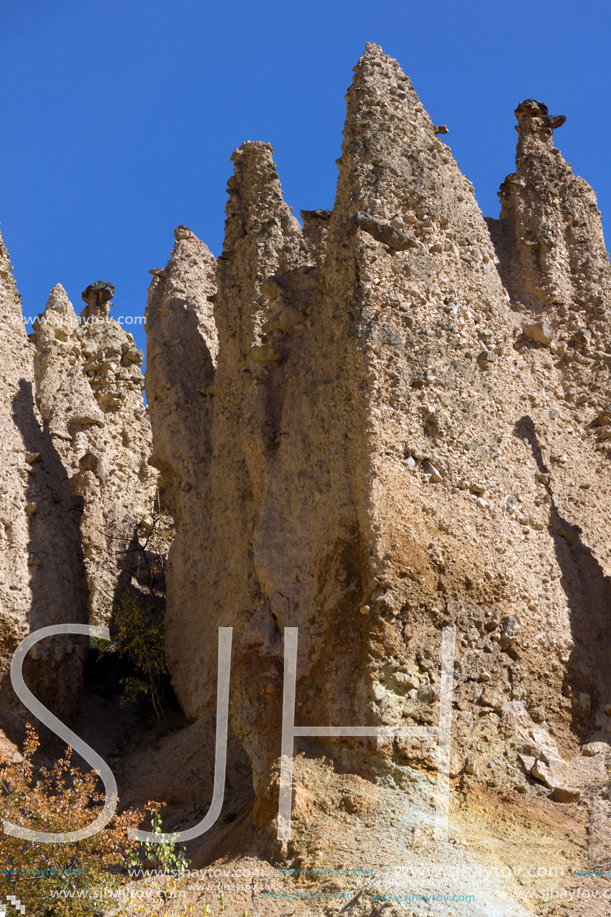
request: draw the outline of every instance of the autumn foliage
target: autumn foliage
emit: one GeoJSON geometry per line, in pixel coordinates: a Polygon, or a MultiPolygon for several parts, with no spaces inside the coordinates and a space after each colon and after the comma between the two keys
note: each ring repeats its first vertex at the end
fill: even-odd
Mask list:
{"type": "MultiPolygon", "coordinates": [[[[115,816],[105,829],[92,837],[70,844],[32,842],[0,833],[0,896],[15,895],[26,908],[26,917],[88,917],[99,912],[101,905],[108,906],[122,885],[130,880],[124,867],[136,854],[141,844],[128,838],[128,828],[137,828],[144,819],[146,812],[131,809],[115,816]]],[[[39,743],[35,730],[28,725],[22,760],[0,755],[0,794],[2,818],[15,824],[44,832],[67,832],[77,830],[93,822],[104,806],[104,795],[95,771],[83,774],[71,763],[72,749],[50,769],[41,769],[36,775],[32,760],[39,743]]],[[[157,813],[160,806],[149,803],[148,810],[157,813]]]]}

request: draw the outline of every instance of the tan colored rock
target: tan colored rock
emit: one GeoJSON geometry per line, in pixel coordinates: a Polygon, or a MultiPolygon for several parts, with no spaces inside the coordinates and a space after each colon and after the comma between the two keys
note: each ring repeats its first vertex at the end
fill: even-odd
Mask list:
{"type": "Polygon", "coordinates": [[[532,772],[533,768],[537,762],[537,758],[527,755],[518,754],[518,759],[523,768],[529,776],[532,772]]]}
{"type": "MultiPolygon", "coordinates": [[[[248,142],[235,152],[216,293],[213,262],[203,243],[184,235],[166,269],[153,272],[146,329],[156,358],[147,381],[156,456],[180,522],[168,572],[171,623],[168,640],[174,687],[188,716],[195,719],[214,713],[218,626],[234,627],[230,722],[250,757],[256,796],[253,817],[275,844],[285,627],[299,627],[297,725],[436,725],[438,714],[441,629],[453,623],[457,628],[451,766],[451,818],[455,827],[464,814],[456,799],[461,792],[495,808],[490,837],[498,837],[501,809],[531,820],[520,841],[533,836],[539,816],[564,851],[567,808],[551,828],[548,809],[580,792],[603,803],[605,756],[575,756],[596,727],[611,734],[607,713],[609,640],[607,627],[611,546],[606,520],[611,510],[605,447],[609,361],[601,355],[611,343],[595,297],[578,316],[561,292],[575,289],[572,254],[555,267],[515,240],[539,206],[571,236],[555,206],[571,193],[569,172],[557,153],[541,154],[539,133],[559,122],[521,123],[519,171],[544,176],[515,194],[534,195],[491,225],[498,255],[472,191],[397,63],[369,44],[350,87],[336,201],[332,213],[306,212],[302,231],[284,201],[268,144],[248,142]],[[544,169],[557,163],[559,198],[547,194],[544,169]],[[535,290],[546,270],[559,293],[548,301],[535,290]],[[174,356],[178,339],[188,358],[174,356]]],[[[350,805],[341,802],[339,772],[356,772],[412,813],[411,790],[432,794],[438,757],[434,742],[347,738],[298,743],[292,847],[271,844],[275,856],[307,858],[318,842],[330,856],[340,849],[350,805]]],[[[372,858],[382,845],[372,813],[365,847],[372,858]]],[[[588,229],[596,236],[596,216],[589,210],[588,229]]],[[[480,839],[479,814],[471,827],[480,839]]]]}
{"type": "Polygon", "coordinates": [[[608,742],[600,741],[592,741],[582,746],[581,753],[584,756],[589,757],[593,757],[597,755],[607,755],[611,750],[611,746],[608,742]]]}
{"type": "Polygon", "coordinates": [[[312,263],[321,266],[324,261],[327,238],[332,212],[328,210],[317,209],[312,211],[308,211],[304,210],[300,211],[303,222],[303,234],[309,250],[309,257],[312,263]]]}
{"type": "Polygon", "coordinates": [[[154,273],[146,309],[147,361],[146,389],[153,434],[154,451],[150,463],[161,472],[161,485],[176,526],[176,535],[170,550],[166,571],[168,605],[178,617],[169,637],[169,651],[172,656],[193,659],[201,649],[194,641],[183,638],[200,612],[206,592],[206,569],[200,564],[211,535],[209,527],[210,505],[213,498],[210,479],[211,446],[210,431],[214,400],[212,392],[218,341],[212,311],[216,288],[216,262],[206,246],[182,225],[175,232],[176,243],[166,268],[154,273]]]}
{"type": "MultiPolygon", "coordinates": [[[[403,705],[376,660],[398,655],[426,684],[439,668],[440,624],[455,622],[467,634],[493,605],[501,618],[513,618],[521,588],[536,589],[524,572],[534,550],[503,508],[508,487],[533,497],[537,457],[518,439],[518,449],[508,436],[525,412],[520,400],[529,386],[529,373],[495,352],[484,374],[476,361],[482,342],[507,342],[513,335],[511,314],[494,262],[494,248],[469,182],[463,177],[398,65],[371,44],[359,64],[351,87],[336,202],[316,254],[284,202],[268,144],[247,143],[234,153],[235,174],[229,183],[225,247],[219,261],[214,315],[219,337],[218,365],[213,379],[209,359],[173,361],[170,329],[187,307],[164,292],[165,276],[180,272],[184,300],[196,302],[212,275],[212,264],[191,254],[199,269],[187,277],[179,250],[152,283],[147,329],[159,361],[170,360],[172,376],[150,375],[156,458],[160,442],[171,478],[180,455],[192,455],[191,424],[203,443],[210,436],[210,456],[199,466],[207,497],[181,503],[189,544],[173,551],[170,651],[174,687],[189,717],[204,715],[215,701],[217,626],[234,626],[234,728],[248,747],[257,785],[277,756],[283,628],[299,625],[299,721],[305,723],[372,723],[419,722],[416,704],[403,705]],[[170,380],[209,393],[210,413],[191,397],[188,413],[173,406],[170,380]],[[453,495],[452,482],[466,478],[478,483],[453,495]],[[491,542],[513,544],[509,553],[490,555],[491,542]],[[403,465],[404,454],[413,455],[414,471],[403,465]],[[172,418],[174,434],[160,433],[172,418]],[[356,686],[353,671],[364,673],[356,686]]],[[[504,628],[490,644],[490,696],[524,692],[509,656],[523,638],[504,628]]],[[[529,612],[529,635],[544,625],[548,644],[560,655],[571,639],[566,601],[559,591],[542,612],[529,612]]],[[[553,538],[528,504],[522,517],[542,559],[552,550],[553,538]]],[[[205,334],[192,322],[190,344],[204,354],[205,334]]],[[[479,676],[476,654],[464,657],[464,672],[479,676]]],[[[349,741],[340,753],[352,761],[349,741]]]]}
{"type": "Polygon", "coordinates": [[[559,150],[554,148],[553,131],[564,124],[564,118],[553,119],[548,115],[546,106],[534,100],[525,100],[516,109],[519,137],[516,156],[516,172],[506,178],[501,187],[501,215],[499,221],[489,221],[501,260],[500,271],[512,299],[532,310],[567,319],[567,310],[576,307],[603,315],[609,295],[608,284],[611,275],[595,194],[587,182],[573,174],[572,167],[565,162],[559,150]]]}
{"type": "MultiPolygon", "coordinates": [[[[7,251],[0,236],[0,351],[2,355],[1,380],[3,395],[0,405],[0,717],[3,729],[15,736],[31,716],[14,694],[9,678],[9,668],[13,653],[19,642],[32,631],[54,624],[86,621],[83,559],[79,535],[79,511],[73,507],[68,478],[52,436],[37,412],[34,396],[35,373],[32,346],[27,340],[20,303],[7,251]]],[[[88,641],[69,637],[57,637],[42,642],[30,651],[24,669],[26,684],[57,715],[65,719],[72,717],[82,678],[82,665],[88,641]]]]}
{"type": "Polygon", "coordinates": [[[37,403],[68,477],[72,494],[84,499],[81,532],[87,581],[90,621],[97,623],[107,619],[119,583],[128,584],[137,564],[139,552],[135,546],[140,521],[150,513],[155,501],[157,474],[148,463],[152,448],[149,422],[143,405],[141,363],[144,356],[135,346],[132,336],[110,317],[110,301],[115,288],[110,284],[98,282],[89,286],[82,295],[86,303],[79,320],[64,290],[59,284],[52,290],[45,310],[35,322],[32,340],[36,348],[37,403]]]}
{"type": "Polygon", "coordinates": [[[531,773],[534,777],[542,782],[549,788],[554,790],[564,786],[567,779],[567,770],[566,763],[560,759],[556,758],[551,758],[547,759],[538,759],[532,768],[531,773]]]}
{"type": "Polygon", "coordinates": [[[563,803],[569,803],[576,802],[580,799],[581,793],[579,789],[572,787],[555,787],[552,795],[555,801],[563,803]]]}
{"type": "Polygon", "coordinates": [[[549,322],[533,323],[527,327],[524,332],[525,336],[537,343],[548,345],[552,342],[554,334],[552,325],[549,322]]]}

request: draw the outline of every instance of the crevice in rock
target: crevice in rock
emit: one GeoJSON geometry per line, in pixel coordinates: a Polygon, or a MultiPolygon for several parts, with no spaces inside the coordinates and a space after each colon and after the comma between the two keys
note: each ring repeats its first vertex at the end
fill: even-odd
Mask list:
{"type": "MultiPolygon", "coordinates": [[[[560,513],[554,498],[553,480],[544,487],[550,498],[549,532],[554,543],[557,562],[563,576],[563,585],[570,611],[570,622],[575,647],[566,665],[567,677],[564,685],[570,685],[573,699],[572,728],[582,742],[596,727],[597,706],[608,702],[607,692],[611,692],[611,576],[606,576],[591,547],[584,542],[580,526],[572,523],[560,513]],[[592,708],[584,698],[580,704],[580,695],[591,698],[592,708]]],[[[528,440],[540,474],[550,475],[550,470],[543,458],[537,439],[535,423],[530,416],[523,416],[516,425],[516,433],[528,440]]]]}

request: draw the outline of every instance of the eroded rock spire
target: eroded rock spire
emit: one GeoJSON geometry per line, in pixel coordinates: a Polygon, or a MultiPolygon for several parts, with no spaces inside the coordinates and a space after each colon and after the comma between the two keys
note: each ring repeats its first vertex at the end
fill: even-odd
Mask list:
{"type": "Polygon", "coordinates": [[[500,189],[501,211],[499,220],[488,220],[500,260],[500,273],[515,306],[564,325],[576,318],[581,326],[606,318],[611,298],[611,270],[602,232],[601,218],[594,191],[585,180],[573,174],[572,168],[554,146],[553,131],[565,123],[564,116],[549,117],[547,106],[530,98],[516,108],[518,139],[516,154],[516,172],[507,176],[500,189]]]}
{"type": "MultiPolygon", "coordinates": [[[[14,693],[9,678],[9,666],[16,646],[28,634],[44,626],[86,620],[86,599],[82,549],[79,534],[79,513],[72,500],[68,478],[52,438],[40,420],[34,400],[35,376],[33,349],[26,336],[20,302],[8,253],[0,235],[0,337],[2,397],[0,401],[0,632],[0,726],[14,737],[20,733],[28,713],[14,693]]],[[[74,712],[82,678],[82,664],[87,649],[86,642],[62,637],[42,642],[28,656],[24,669],[27,686],[58,716],[68,719],[74,712]]],[[[64,310],[68,301],[62,288],[56,288],[52,298],[58,314],[64,310]]]]}
{"type": "Polygon", "coordinates": [[[91,284],[83,291],[82,296],[83,301],[87,304],[81,315],[84,322],[91,320],[107,320],[110,316],[111,301],[115,290],[114,285],[104,281],[98,281],[91,284]]]}
{"type": "Polygon", "coordinates": [[[210,572],[200,565],[211,538],[211,504],[214,499],[209,476],[212,455],[211,438],[214,375],[218,349],[218,339],[213,314],[213,302],[216,297],[216,260],[206,246],[186,227],[182,225],[174,231],[175,243],[170,260],[164,268],[154,270],[146,309],[147,357],[146,389],[153,434],[153,454],[149,463],[161,472],[160,485],[177,530],[169,553],[166,575],[168,607],[175,609],[168,635],[168,650],[173,672],[178,668],[177,660],[187,658],[194,667],[202,649],[194,641],[184,641],[184,634],[191,630],[205,603],[205,581],[210,572]]]}
{"type": "Polygon", "coordinates": [[[114,291],[113,284],[100,281],[87,287],[81,295],[86,305],[78,319],[65,291],[60,284],[52,289],[45,311],[35,320],[32,341],[35,347],[37,400],[46,427],[64,467],[73,495],[82,504],[81,535],[85,558],[90,620],[95,623],[107,620],[120,588],[126,588],[138,563],[137,550],[132,543],[149,525],[154,502],[157,474],[147,463],[151,450],[151,434],[142,399],[142,352],[136,348],[133,337],[110,317],[110,304],[114,291]]]}
{"type": "MultiPolygon", "coordinates": [[[[207,403],[195,403],[192,417],[210,424],[201,460],[207,504],[181,496],[181,511],[192,540],[172,560],[173,594],[169,643],[173,681],[184,709],[193,719],[214,713],[218,626],[233,627],[231,726],[250,756],[256,797],[253,818],[275,842],[285,627],[298,627],[296,725],[437,725],[441,630],[457,626],[451,769],[467,792],[474,777],[492,794],[499,787],[535,795],[524,771],[574,800],[572,787],[552,781],[561,755],[548,729],[569,748],[589,709],[587,730],[611,721],[598,697],[608,696],[608,538],[596,521],[611,510],[611,496],[601,488],[592,513],[575,494],[575,466],[586,485],[603,469],[597,452],[606,440],[611,413],[602,406],[603,386],[591,403],[601,420],[571,417],[560,397],[567,362],[554,362],[547,337],[523,343],[521,321],[500,279],[493,243],[472,191],[400,66],[371,43],[357,65],[350,90],[334,210],[306,211],[302,234],[283,200],[269,145],[248,143],[236,151],[214,312],[220,343],[213,383],[207,358],[193,367],[207,403]]],[[[327,848],[338,805],[355,814],[376,783],[406,805],[406,789],[427,795],[435,780],[435,749],[398,739],[319,738],[298,748],[292,846],[273,851],[306,862],[310,850],[327,848]],[[362,775],[359,794],[343,793],[345,772],[362,775]]],[[[529,99],[519,110],[519,169],[533,169],[529,193],[553,213],[555,205],[535,171],[557,166],[559,186],[568,174],[549,138],[561,120],[529,99]]],[[[188,412],[161,391],[170,378],[156,370],[159,429],[173,430],[175,456],[194,455],[188,412]]],[[[163,329],[163,308],[182,309],[177,299],[164,299],[160,280],[153,280],[150,311],[163,329]]],[[[179,373],[167,327],[156,359],[179,373]]],[[[180,295],[195,296],[209,270],[201,263],[180,295]]],[[[594,359],[580,352],[574,364],[589,373],[594,359]]],[[[381,848],[388,838],[387,820],[374,843],[381,848]]]]}

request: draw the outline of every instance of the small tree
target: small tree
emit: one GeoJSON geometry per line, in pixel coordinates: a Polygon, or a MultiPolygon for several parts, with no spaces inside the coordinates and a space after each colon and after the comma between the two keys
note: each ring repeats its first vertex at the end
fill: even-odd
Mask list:
{"type": "Polygon", "coordinates": [[[138,528],[128,548],[109,558],[109,562],[116,565],[116,556],[122,555],[126,570],[130,571],[131,582],[124,579],[113,597],[108,596],[108,620],[110,624],[112,640],[110,645],[99,641],[91,642],[100,652],[117,653],[129,663],[132,673],[120,680],[124,693],[120,701],[122,706],[137,701],[143,694],[149,698],[158,721],[165,720],[161,694],[163,681],[168,677],[165,643],[166,621],[165,568],[168,551],[174,535],[173,521],[166,509],[162,507],[159,493],[157,493],[157,506],[149,520],[138,528]]]}
{"type": "MultiPolygon", "coordinates": [[[[144,818],[144,811],[129,809],[115,816],[103,831],[76,843],[60,844],[37,843],[0,833],[0,896],[15,895],[25,907],[28,917],[90,917],[107,904],[129,878],[125,870],[129,857],[138,849],[139,843],[128,838],[128,829],[137,828],[144,818]]],[[[22,761],[0,753],[0,796],[2,803],[2,817],[18,825],[45,832],[71,832],[90,824],[103,808],[105,798],[99,787],[99,778],[95,772],[83,773],[72,765],[72,748],[49,770],[43,767],[36,778],[32,760],[39,743],[36,731],[28,724],[22,761]]],[[[160,810],[157,804],[149,803],[146,808],[154,815],[160,810]]]]}
{"type": "Polygon", "coordinates": [[[123,591],[116,601],[113,620],[116,630],[116,635],[113,642],[114,649],[127,657],[134,670],[134,674],[122,679],[121,683],[124,687],[124,694],[120,700],[122,706],[137,700],[142,693],[150,697],[155,713],[160,722],[164,717],[160,694],[160,683],[167,670],[167,664],[165,646],[165,607],[153,596],[131,589],[123,591]]]}
{"type": "MultiPolygon", "coordinates": [[[[133,867],[141,865],[142,859],[155,871],[161,870],[176,878],[180,878],[188,868],[189,863],[182,849],[176,847],[175,841],[179,834],[169,836],[169,840],[160,840],[156,842],[148,841],[141,842],[140,850],[136,852],[133,848],[129,853],[128,858],[129,865],[133,867]]],[[[152,810],[151,821],[151,828],[154,835],[160,836],[164,834],[159,806],[155,806],[152,810]]]]}

